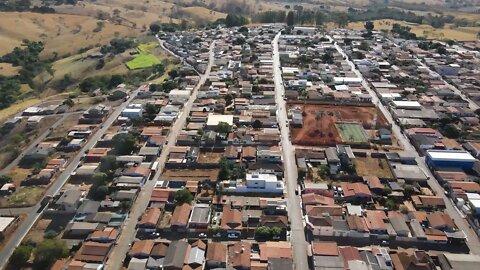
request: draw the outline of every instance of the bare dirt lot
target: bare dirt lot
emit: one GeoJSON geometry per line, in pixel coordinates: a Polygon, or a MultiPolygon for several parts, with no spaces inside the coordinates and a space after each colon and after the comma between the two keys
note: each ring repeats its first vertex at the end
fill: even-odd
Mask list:
{"type": "Polygon", "coordinates": [[[163,174],[161,175],[160,179],[165,180],[184,180],[199,181],[203,181],[207,179],[209,179],[212,181],[216,181],[217,179],[219,169],[187,169],[175,170],[171,169],[173,170],[165,170],[163,174]]]}
{"type": "Polygon", "coordinates": [[[373,107],[346,106],[324,105],[289,105],[290,108],[295,107],[300,107],[303,111],[303,127],[299,128],[291,128],[292,143],[300,145],[333,145],[343,143],[342,139],[335,125],[336,122],[354,122],[361,123],[364,128],[368,129],[372,128],[373,119],[377,116],[376,127],[387,126],[387,122],[384,116],[377,108],[373,107]]]}
{"type": "Polygon", "coordinates": [[[219,152],[200,152],[198,159],[198,163],[210,163],[208,164],[215,163],[219,163],[223,155],[223,153],[219,152]]]}
{"type": "Polygon", "coordinates": [[[387,163],[386,159],[366,157],[356,157],[355,162],[355,167],[356,171],[359,176],[375,176],[383,178],[393,178],[393,175],[387,163]]]}

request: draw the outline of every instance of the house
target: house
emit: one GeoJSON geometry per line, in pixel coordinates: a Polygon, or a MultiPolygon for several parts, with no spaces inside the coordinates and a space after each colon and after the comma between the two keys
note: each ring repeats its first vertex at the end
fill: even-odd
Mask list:
{"type": "Polygon", "coordinates": [[[228,250],[227,269],[246,270],[251,269],[251,244],[248,242],[239,241],[228,245],[228,250]]]}
{"type": "Polygon", "coordinates": [[[101,263],[105,262],[111,248],[113,244],[111,243],[103,243],[90,241],[86,241],[82,245],[75,255],[73,259],[89,263],[101,263]]]}
{"type": "Polygon", "coordinates": [[[223,181],[221,184],[223,187],[224,192],[231,193],[272,193],[279,194],[283,193],[284,187],[284,182],[278,181],[276,176],[272,174],[254,174],[246,173],[246,180],[228,181],[223,181]]]}
{"type": "Polygon", "coordinates": [[[171,218],[170,221],[171,230],[174,231],[186,231],[187,229],[188,224],[190,215],[192,208],[190,204],[185,203],[183,204],[175,207],[175,209],[171,218]]]}
{"type": "Polygon", "coordinates": [[[328,147],[325,151],[325,153],[329,167],[330,171],[330,174],[336,174],[340,168],[341,164],[340,158],[338,157],[336,149],[333,147],[328,147]]]}
{"type": "Polygon", "coordinates": [[[172,241],[167,249],[163,263],[163,269],[166,270],[182,270],[184,266],[186,259],[187,254],[190,248],[191,248],[188,242],[180,240],[181,241],[172,241]]]}
{"type": "Polygon", "coordinates": [[[99,163],[103,157],[107,156],[107,155],[110,150],[109,148],[91,148],[86,155],[84,159],[86,163],[87,162],[94,162],[99,163]]]}
{"type": "Polygon", "coordinates": [[[16,227],[14,226],[16,225],[18,220],[17,219],[16,217],[0,217],[0,238],[5,239],[5,237],[9,235],[16,227]]]}
{"type": "Polygon", "coordinates": [[[186,90],[171,90],[168,95],[169,95],[169,100],[171,103],[172,104],[177,105],[181,105],[186,104],[190,96],[190,91],[186,90]]]}
{"type": "Polygon", "coordinates": [[[159,208],[150,208],[146,210],[146,211],[142,216],[138,224],[138,228],[145,230],[156,230],[157,226],[158,221],[159,222],[162,212],[159,208]]]}
{"type": "Polygon", "coordinates": [[[206,256],[206,266],[210,269],[220,268],[224,268],[226,267],[227,259],[227,247],[224,243],[218,242],[209,242],[208,245],[206,256]]]}
{"type": "Polygon", "coordinates": [[[68,236],[68,237],[81,238],[85,238],[92,233],[97,230],[102,230],[104,227],[104,225],[99,223],[83,222],[79,221],[75,221],[67,224],[64,234],[68,236]]]}
{"type": "Polygon", "coordinates": [[[387,217],[383,211],[373,210],[366,210],[366,216],[364,217],[367,227],[371,234],[387,234],[387,226],[385,222],[386,219],[387,221],[387,217]]]}
{"type": "Polygon", "coordinates": [[[206,247],[207,247],[206,243],[200,240],[198,240],[191,244],[191,247],[190,252],[187,256],[186,260],[186,264],[193,269],[204,266],[205,259],[206,247]]]}
{"type": "Polygon", "coordinates": [[[86,193],[75,189],[67,189],[69,190],[65,190],[55,202],[52,207],[53,208],[58,211],[62,211],[66,212],[75,213],[80,205],[81,204],[81,200],[84,196],[85,194],[86,193]]]}
{"type": "Polygon", "coordinates": [[[100,242],[107,243],[112,242],[116,240],[119,234],[119,230],[116,229],[111,227],[107,227],[102,230],[99,230],[95,231],[88,236],[87,240],[93,241],[96,242],[100,242]]]}
{"type": "Polygon", "coordinates": [[[451,232],[456,230],[456,227],[454,222],[450,216],[446,213],[440,212],[435,212],[427,214],[426,218],[429,225],[434,229],[440,230],[443,231],[451,232]]]}
{"type": "Polygon", "coordinates": [[[141,259],[150,257],[150,253],[154,245],[154,241],[152,240],[141,240],[134,242],[134,243],[128,254],[131,257],[139,258],[141,259]]]}
{"type": "Polygon", "coordinates": [[[206,125],[206,129],[215,130],[218,125],[221,122],[227,123],[230,126],[234,125],[233,124],[233,115],[218,115],[210,113],[209,112],[206,125]]]}
{"type": "Polygon", "coordinates": [[[263,262],[269,262],[267,261],[273,258],[276,259],[292,259],[292,247],[290,242],[283,242],[285,241],[278,242],[274,242],[269,241],[262,243],[259,245],[260,253],[260,261],[263,262]]]}
{"type": "Polygon", "coordinates": [[[342,164],[344,164],[347,166],[351,166],[355,164],[355,156],[353,152],[353,151],[349,145],[337,145],[336,148],[337,152],[342,164]]]}
{"type": "Polygon", "coordinates": [[[366,185],[362,183],[356,183],[342,182],[341,185],[345,200],[350,201],[354,201],[359,200],[365,202],[371,201],[372,195],[367,185],[366,185]]]}
{"type": "Polygon", "coordinates": [[[232,209],[230,206],[226,205],[223,208],[220,228],[228,235],[233,235],[233,237],[238,238],[240,237],[242,229],[242,213],[241,211],[237,209],[232,209]]]}
{"type": "Polygon", "coordinates": [[[208,204],[202,204],[196,203],[193,207],[188,224],[190,224],[187,226],[191,229],[207,229],[210,222],[211,210],[210,205],[208,204]]]}

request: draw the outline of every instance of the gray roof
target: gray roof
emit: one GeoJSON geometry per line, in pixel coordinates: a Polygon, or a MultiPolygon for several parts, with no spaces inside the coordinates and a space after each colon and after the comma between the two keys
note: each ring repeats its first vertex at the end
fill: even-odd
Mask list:
{"type": "Polygon", "coordinates": [[[267,269],[272,270],[289,270],[294,269],[292,259],[284,258],[271,258],[268,260],[269,268],[267,269]]]}
{"type": "Polygon", "coordinates": [[[390,223],[397,234],[400,233],[405,233],[403,232],[409,233],[410,231],[404,219],[405,218],[399,217],[389,217],[390,223]]]}
{"type": "Polygon", "coordinates": [[[97,213],[100,206],[100,202],[99,201],[85,200],[84,200],[77,210],[77,213],[97,213]]]}
{"type": "Polygon", "coordinates": [[[189,245],[187,242],[183,241],[174,241],[172,242],[171,242],[167,250],[166,255],[164,261],[164,267],[173,267],[182,268],[184,264],[184,262],[189,245]]]}
{"type": "Polygon", "coordinates": [[[79,201],[82,196],[82,192],[77,190],[71,189],[69,190],[67,190],[64,192],[62,194],[59,198],[56,203],[57,205],[66,204],[72,205],[79,201]]]}
{"type": "Polygon", "coordinates": [[[192,212],[190,219],[191,222],[208,223],[209,222],[210,214],[210,205],[206,204],[197,204],[193,207],[192,212]]]}

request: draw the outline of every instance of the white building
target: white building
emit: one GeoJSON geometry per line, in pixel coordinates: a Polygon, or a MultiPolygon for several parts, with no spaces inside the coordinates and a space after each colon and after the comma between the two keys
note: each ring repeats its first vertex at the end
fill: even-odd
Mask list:
{"type": "Polygon", "coordinates": [[[228,193],[272,193],[279,194],[283,193],[284,188],[284,184],[282,181],[278,181],[276,176],[272,174],[247,174],[245,182],[241,180],[233,181],[226,181],[222,182],[223,190],[228,193]]]}
{"type": "Polygon", "coordinates": [[[211,113],[208,114],[207,124],[207,128],[215,128],[220,122],[224,122],[230,125],[231,127],[233,124],[233,115],[218,115],[211,113]]]}

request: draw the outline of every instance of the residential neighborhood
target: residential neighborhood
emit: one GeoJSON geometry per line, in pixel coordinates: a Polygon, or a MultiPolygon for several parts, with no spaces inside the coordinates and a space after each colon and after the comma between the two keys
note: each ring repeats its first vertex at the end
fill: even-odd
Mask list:
{"type": "Polygon", "coordinates": [[[442,41],[402,40],[376,30],[321,29],[314,27],[267,24],[229,28],[218,26],[203,30],[160,31],[153,36],[161,48],[178,62],[161,83],[119,84],[107,93],[99,93],[96,104],[31,106],[3,125],[12,132],[20,125],[38,128],[41,135],[3,169],[0,201],[1,267],[15,270],[18,250],[35,248],[34,256],[44,242],[59,246],[64,255],[52,261],[41,261],[43,269],[125,269],[132,270],[155,269],[319,270],[330,269],[420,269],[427,270],[476,269],[480,258],[480,161],[478,76],[480,53],[467,43],[446,44],[442,41]]]}

